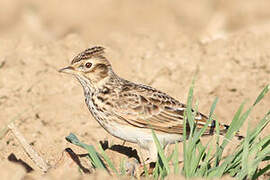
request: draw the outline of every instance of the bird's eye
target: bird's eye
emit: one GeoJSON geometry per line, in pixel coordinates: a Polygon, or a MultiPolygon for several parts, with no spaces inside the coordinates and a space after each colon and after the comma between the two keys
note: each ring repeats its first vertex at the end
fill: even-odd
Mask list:
{"type": "Polygon", "coordinates": [[[88,61],[85,65],[86,68],[90,68],[92,65],[93,64],[89,62],[88,61]]]}

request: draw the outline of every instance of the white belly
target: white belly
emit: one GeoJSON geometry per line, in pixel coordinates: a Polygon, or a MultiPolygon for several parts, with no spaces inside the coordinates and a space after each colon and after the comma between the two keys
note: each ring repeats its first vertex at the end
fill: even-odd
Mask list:
{"type": "MultiPolygon", "coordinates": [[[[121,139],[129,142],[141,144],[139,145],[144,148],[148,148],[148,144],[152,142],[153,142],[153,138],[151,129],[146,129],[134,127],[125,126],[117,124],[106,124],[104,128],[112,135],[121,139]]],[[[182,135],[178,134],[172,134],[160,133],[156,133],[157,136],[160,142],[163,146],[166,146],[168,144],[172,144],[176,142],[182,141],[182,135]]]]}

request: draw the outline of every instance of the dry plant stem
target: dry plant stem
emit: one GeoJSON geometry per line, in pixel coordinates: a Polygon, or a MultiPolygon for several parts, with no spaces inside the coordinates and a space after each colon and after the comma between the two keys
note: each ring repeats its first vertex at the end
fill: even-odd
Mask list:
{"type": "Polygon", "coordinates": [[[42,157],[28,144],[26,140],[20,132],[13,122],[9,124],[8,127],[18,140],[21,144],[23,147],[23,148],[32,161],[36,164],[36,166],[40,168],[43,172],[48,172],[46,171],[50,168],[49,167],[42,157]]]}

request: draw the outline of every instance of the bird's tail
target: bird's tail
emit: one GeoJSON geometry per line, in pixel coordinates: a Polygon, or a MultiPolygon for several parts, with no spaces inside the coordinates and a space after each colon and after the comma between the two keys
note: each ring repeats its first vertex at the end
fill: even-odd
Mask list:
{"type": "MultiPolygon", "coordinates": [[[[219,124],[219,127],[220,135],[225,135],[227,132],[230,126],[225,124],[219,124]]],[[[209,132],[211,135],[215,133],[216,131],[216,120],[213,120],[209,128],[210,128],[209,132]]],[[[244,138],[244,136],[240,135],[239,131],[238,130],[235,134],[235,138],[236,137],[240,140],[244,138]]]]}

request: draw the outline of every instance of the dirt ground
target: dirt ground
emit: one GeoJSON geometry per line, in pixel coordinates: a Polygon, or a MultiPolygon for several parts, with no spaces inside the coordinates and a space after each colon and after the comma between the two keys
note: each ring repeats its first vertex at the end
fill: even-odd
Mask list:
{"type": "MultiPolygon", "coordinates": [[[[110,144],[122,144],[123,142],[111,136],[101,128],[97,122],[92,118],[84,102],[83,91],[79,84],[75,79],[57,72],[59,68],[66,66],[76,54],[89,47],[100,44],[106,48],[107,56],[112,63],[114,70],[121,76],[129,80],[150,85],[169,94],[182,102],[186,102],[188,90],[193,76],[198,71],[195,89],[195,98],[199,103],[199,110],[207,115],[215,97],[220,97],[215,113],[219,122],[230,123],[234,114],[241,103],[246,99],[248,106],[252,104],[259,93],[270,81],[270,1],[233,0],[219,1],[214,0],[200,1],[192,0],[188,1],[180,0],[163,1],[159,0],[138,1],[124,0],[75,1],[69,0],[61,1],[49,0],[45,1],[27,0],[0,0],[0,127],[4,128],[11,120],[15,120],[15,125],[31,145],[49,164],[54,165],[59,161],[64,150],[69,147],[76,153],[85,153],[87,152],[67,142],[65,138],[71,131],[84,142],[98,147],[98,142],[108,140],[110,144]]],[[[63,166],[52,170],[45,176],[26,154],[21,145],[10,131],[0,140],[0,169],[1,179],[19,178],[32,179],[56,179],[66,177],[75,179],[82,177],[77,167],[63,166]],[[8,161],[8,157],[13,154],[35,170],[30,173],[26,173],[23,167],[8,161]]],[[[240,131],[244,135],[249,125],[253,128],[269,109],[270,105],[270,94],[255,108],[247,122],[240,131]]],[[[113,161],[119,163],[125,155],[111,150],[106,150],[113,161]]],[[[97,173],[90,177],[103,179],[106,175],[97,173]]],[[[137,149],[136,145],[127,142],[125,146],[137,149]]],[[[264,136],[270,133],[269,125],[263,132],[264,136]]]]}

